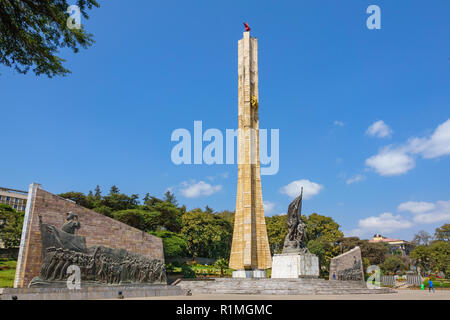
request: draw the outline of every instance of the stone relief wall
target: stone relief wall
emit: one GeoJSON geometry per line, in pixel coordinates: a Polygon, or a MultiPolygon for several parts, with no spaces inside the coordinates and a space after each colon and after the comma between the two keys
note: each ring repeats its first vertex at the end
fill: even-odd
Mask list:
{"type": "Polygon", "coordinates": [[[330,269],[329,280],[358,281],[364,281],[364,274],[362,261],[361,252],[360,248],[358,246],[332,259],[330,263],[330,269]]]}
{"type": "Polygon", "coordinates": [[[142,255],[150,259],[156,259],[164,263],[163,243],[161,239],[98,213],[78,205],[71,201],[61,198],[42,189],[39,184],[32,184],[28,193],[28,199],[16,273],[14,286],[18,288],[27,287],[33,278],[39,276],[43,262],[42,247],[42,236],[39,221],[39,215],[45,224],[59,227],[64,224],[67,212],[71,211],[77,214],[82,226],[76,234],[84,237],[88,247],[103,246],[115,249],[124,249],[132,253],[142,255]]]}

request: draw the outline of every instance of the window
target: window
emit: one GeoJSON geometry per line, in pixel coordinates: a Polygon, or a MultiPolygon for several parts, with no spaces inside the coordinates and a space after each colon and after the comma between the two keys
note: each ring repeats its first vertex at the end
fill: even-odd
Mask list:
{"type": "Polygon", "coordinates": [[[14,202],[17,203],[18,203],[18,200],[20,199],[16,198],[15,198],[14,202]]]}
{"type": "Polygon", "coordinates": [[[16,205],[14,205],[14,209],[17,209],[19,207],[16,205]]]}
{"type": "Polygon", "coordinates": [[[10,197],[6,197],[6,201],[10,201],[12,199],[10,197]]]}
{"type": "Polygon", "coordinates": [[[25,211],[25,206],[22,206],[22,211],[25,211]]]}
{"type": "Polygon", "coordinates": [[[0,202],[2,200],[2,196],[0,194],[0,202]]]}

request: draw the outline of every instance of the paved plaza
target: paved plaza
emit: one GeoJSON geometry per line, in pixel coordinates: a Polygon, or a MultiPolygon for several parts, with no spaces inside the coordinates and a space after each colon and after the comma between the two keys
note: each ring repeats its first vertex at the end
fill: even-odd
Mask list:
{"type": "Polygon", "coordinates": [[[234,294],[212,295],[175,296],[139,298],[134,298],[129,300],[450,300],[450,290],[436,290],[434,293],[420,290],[399,290],[395,293],[385,294],[368,294],[324,295],[238,295],[234,294]]]}

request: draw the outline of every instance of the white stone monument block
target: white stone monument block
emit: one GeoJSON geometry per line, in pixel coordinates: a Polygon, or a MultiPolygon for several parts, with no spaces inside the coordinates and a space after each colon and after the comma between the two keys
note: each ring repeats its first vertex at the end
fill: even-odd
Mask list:
{"type": "Polygon", "coordinates": [[[317,278],[319,275],[319,267],[318,256],[311,254],[275,254],[273,258],[272,267],[272,271],[271,278],[300,278],[304,277],[317,278]]]}

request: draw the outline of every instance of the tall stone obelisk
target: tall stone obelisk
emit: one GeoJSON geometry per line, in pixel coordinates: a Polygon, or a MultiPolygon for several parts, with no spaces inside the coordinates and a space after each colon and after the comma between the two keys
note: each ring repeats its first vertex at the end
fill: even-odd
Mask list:
{"type": "Polygon", "coordinates": [[[265,222],[261,187],[259,146],[258,85],[258,55],[257,38],[251,37],[250,32],[243,32],[243,39],[238,40],[238,173],[236,208],[233,238],[229,266],[237,271],[233,271],[233,277],[266,277],[265,270],[271,267],[271,257],[265,222]]]}

